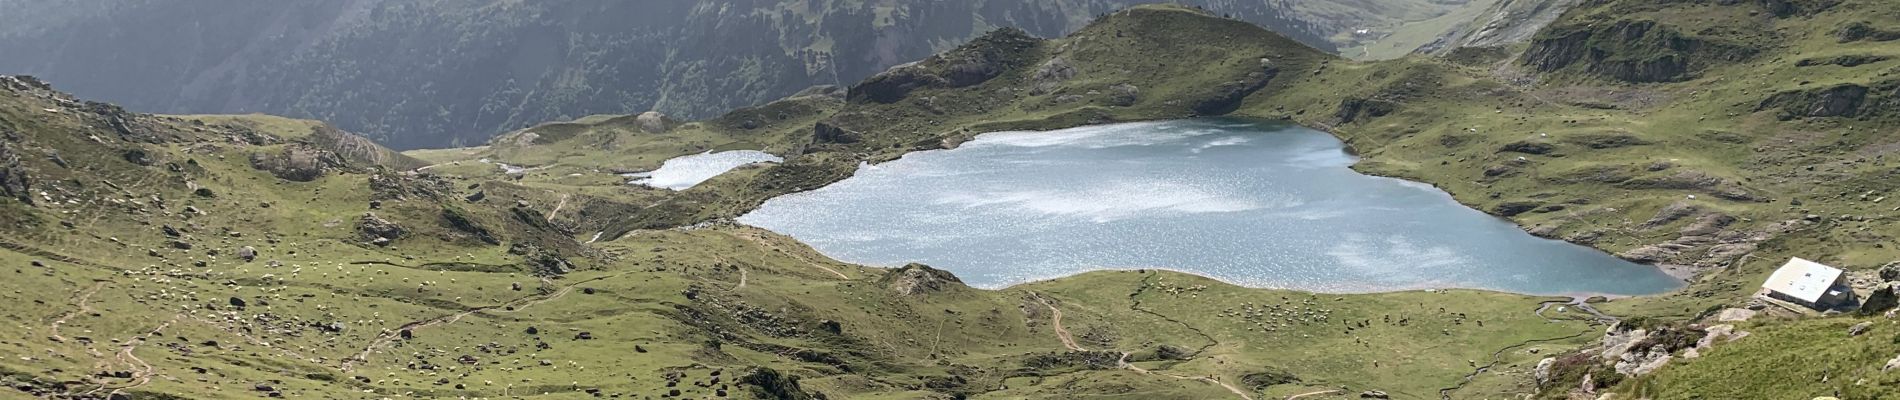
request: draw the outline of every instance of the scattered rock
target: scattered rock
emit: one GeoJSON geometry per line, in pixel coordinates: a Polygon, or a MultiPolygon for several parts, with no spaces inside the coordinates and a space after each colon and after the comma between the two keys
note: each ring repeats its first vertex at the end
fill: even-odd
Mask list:
{"type": "Polygon", "coordinates": [[[1371,399],[1390,399],[1389,395],[1385,392],[1377,390],[1370,390],[1362,392],[1359,396],[1360,398],[1371,399]]]}
{"type": "Polygon", "coordinates": [[[1871,321],[1863,321],[1849,327],[1848,332],[1849,336],[1858,336],[1868,331],[1875,324],[1871,321]]]}

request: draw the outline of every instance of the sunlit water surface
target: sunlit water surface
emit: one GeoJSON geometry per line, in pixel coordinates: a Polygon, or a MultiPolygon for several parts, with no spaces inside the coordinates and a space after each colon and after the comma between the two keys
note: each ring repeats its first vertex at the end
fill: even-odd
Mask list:
{"type": "Polygon", "coordinates": [[[1302,127],[1219,119],[1207,119],[1094,126],[1046,132],[1002,132],[982,135],[954,150],[917,152],[895,161],[862,167],[853,177],[817,190],[774,198],[738,221],[795,237],[840,260],[884,267],[918,262],[949,270],[974,286],[991,288],[1103,269],[1169,268],[1247,286],[1330,292],[1361,292],[1432,288],[1476,288],[1535,294],[1652,294],[1676,288],[1681,282],[1652,267],[1626,262],[1590,248],[1530,236],[1512,224],[1461,205],[1430,185],[1360,174],[1347,168],[1355,161],[1332,135],[1302,127]]]}

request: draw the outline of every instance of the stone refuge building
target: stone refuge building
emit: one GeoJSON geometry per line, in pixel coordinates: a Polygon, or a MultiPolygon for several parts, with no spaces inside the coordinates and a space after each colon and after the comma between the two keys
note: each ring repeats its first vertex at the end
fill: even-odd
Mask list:
{"type": "Polygon", "coordinates": [[[1763,285],[1760,295],[1797,304],[1819,310],[1825,310],[1848,303],[1854,298],[1854,293],[1846,284],[1843,270],[1796,257],[1791,259],[1772,274],[1763,285]]]}

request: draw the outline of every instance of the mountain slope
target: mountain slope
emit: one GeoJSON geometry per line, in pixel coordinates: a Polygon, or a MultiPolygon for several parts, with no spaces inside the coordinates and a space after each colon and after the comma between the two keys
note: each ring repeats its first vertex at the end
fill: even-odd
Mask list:
{"type": "MultiPolygon", "coordinates": [[[[854,0],[630,3],[578,0],[543,2],[482,1],[362,0],[309,3],[115,1],[107,8],[95,0],[0,1],[10,15],[43,16],[0,25],[0,72],[41,75],[80,95],[112,101],[137,111],[176,113],[267,113],[324,120],[400,149],[478,145],[494,134],[539,123],[594,114],[657,111],[685,119],[699,119],[783,97],[813,85],[848,85],[888,67],[945,50],[994,27],[1015,27],[1044,38],[1073,32],[1095,16],[1145,0],[907,2],[854,0]]],[[[1371,0],[1301,2],[1208,0],[1188,3],[1269,27],[1314,47],[1333,48],[1337,33],[1435,17],[1463,3],[1459,1],[1371,0]]]]}
{"type": "Polygon", "coordinates": [[[1798,255],[1849,268],[1860,278],[1897,256],[1882,197],[1893,188],[1891,95],[1892,41],[1880,41],[1900,20],[1879,1],[1846,1],[1783,15],[1776,3],[1587,3],[1556,21],[1520,55],[1349,62],[1246,23],[1183,7],[1147,6],[1112,13],[1059,40],[1000,29],[947,52],[883,72],[840,92],[823,90],[690,123],[654,115],[596,116],[513,131],[483,148],[411,152],[431,166],[408,170],[353,161],[303,138],[320,123],[255,116],[152,116],[70,99],[29,78],[0,80],[1,262],[15,266],[0,346],[0,380],[21,393],[50,397],[283,396],[614,396],[781,398],[1240,398],[1478,397],[1623,395],[1660,398],[1755,394],[1891,396],[1891,379],[1873,362],[1900,351],[1882,324],[1853,337],[1842,328],[1881,316],[1806,317],[1770,308],[1750,322],[1716,321],[1710,312],[1745,305],[1755,283],[1783,257],[1798,255]],[[1511,219],[1537,235],[1569,240],[1700,275],[1677,294],[1554,305],[1552,299],[1462,290],[1330,295],[1242,288],[1166,271],[1097,272],[991,291],[965,287],[951,274],[924,266],[882,269],[839,263],[780,235],[724,222],[768,198],[841,180],[860,164],[957,144],[980,132],[1196,115],[1280,118],[1331,130],[1362,156],[1358,170],[1436,184],[1466,204],[1511,219]],[[679,192],[625,185],[616,168],[645,169],[668,157],[733,148],[769,149],[786,161],[743,168],[679,192]],[[1622,82],[1625,61],[1666,59],[1705,50],[1670,40],[1612,43],[1594,37],[1646,22],[1658,37],[1749,45],[1751,56],[1732,61],[1695,60],[1669,81],[1622,82]],[[319,169],[310,181],[287,179],[254,156],[280,154],[301,142],[319,169]],[[1753,335],[1686,352],[1723,322],[1753,335]],[[1587,45],[1569,64],[1540,70],[1541,55],[1561,54],[1567,42],[1587,45]],[[1745,21],[1773,35],[1727,29],[1745,21]],[[247,245],[260,253],[254,261],[232,257],[247,245]]]}

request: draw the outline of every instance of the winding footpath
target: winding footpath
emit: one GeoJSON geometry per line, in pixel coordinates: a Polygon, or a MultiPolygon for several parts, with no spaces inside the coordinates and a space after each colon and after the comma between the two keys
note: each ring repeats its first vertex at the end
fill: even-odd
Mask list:
{"type": "Polygon", "coordinates": [[[61,326],[74,316],[91,312],[92,310],[89,305],[90,297],[99,291],[108,281],[95,281],[95,284],[78,295],[75,302],[78,308],[63,314],[59,317],[49,324],[49,337],[55,342],[65,342],[67,339],[60,335],[59,330],[61,326]]]}
{"type": "Polygon", "coordinates": [[[735,232],[730,234],[766,247],[781,253],[790,254],[812,266],[835,275],[841,279],[848,280],[852,280],[852,278],[837,270],[825,266],[811,260],[804,255],[799,253],[786,251],[775,244],[763,238],[748,234],[735,232]]]}
{"type": "MultiPolygon", "coordinates": [[[[1195,380],[1218,385],[1245,400],[1255,400],[1248,392],[1225,382],[1209,377],[1187,376],[1168,373],[1151,371],[1127,362],[1130,352],[1121,352],[1117,362],[1117,366],[1144,375],[1155,375],[1185,380],[1195,380]]],[[[1088,351],[1077,344],[1070,333],[1062,323],[1062,311],[1045,297],[1035,292],[1029,293],[1051,311],[1051,322],[1052,330],[1067,349],[1075,351],[1088,351]]]]}

